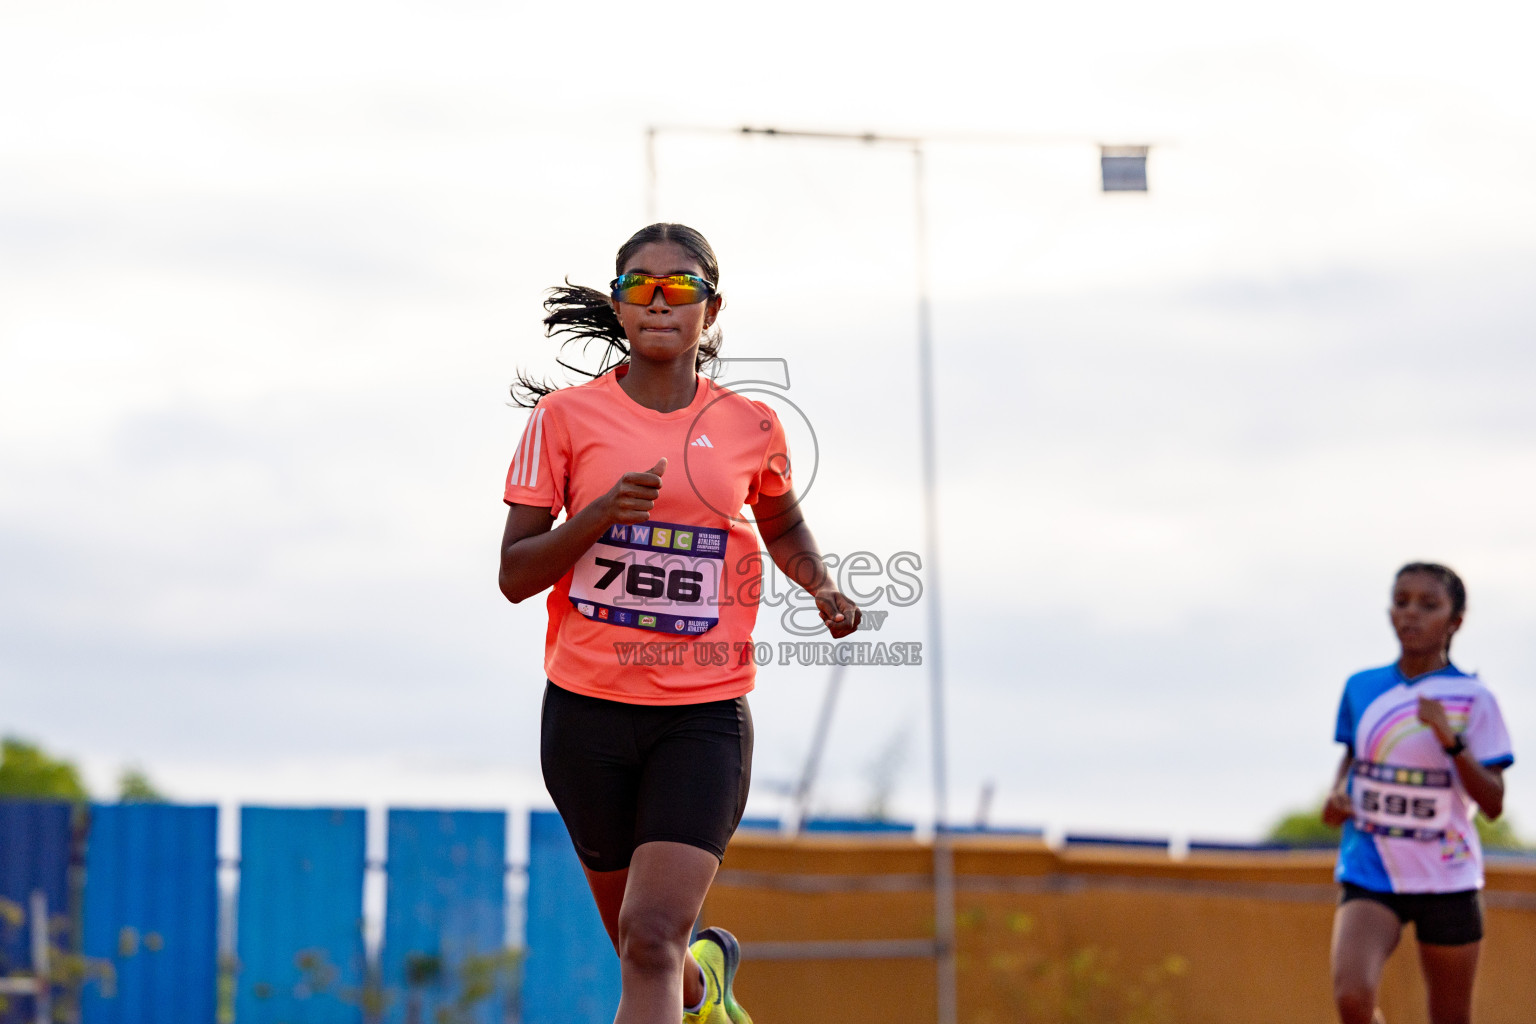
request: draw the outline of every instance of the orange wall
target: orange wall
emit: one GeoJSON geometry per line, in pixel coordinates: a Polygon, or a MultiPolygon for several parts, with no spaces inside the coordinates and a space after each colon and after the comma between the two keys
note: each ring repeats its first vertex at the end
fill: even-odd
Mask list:
{"type": "MultiPolygon", "coordinates": [[[[1162,854],[1120,849],[1054,852],[1037,841],[969,838],[956,841],[960,1024],[1000,1024],[1017,1021],[1128,1024],[1327,1024],[1334,1021],[1328,974],[1328,947],[1334,900],[1331,853],[1197,854],[1177,862],[1162,854]]],[[[932,938],[929,847],[902,839],[740,837],[732,845],[705,908],[703,922],[728,927],[743,941],[748,957],[735,990],[758,1024],[798,1024],[819,1021],[930,1024],[936,1017],[933,960],[753,960],[753,942],[932,938]]],[[[1475,1003],[1478,1024],[1527,1024],[1536,1019],[1536,866],[1490,866],[1488,924],[1475,1003]]],[[[1384,979],[1381,1004],[1391,1024],[1427,1022],[1412,939],[1406,936],[1384,979]]]]}

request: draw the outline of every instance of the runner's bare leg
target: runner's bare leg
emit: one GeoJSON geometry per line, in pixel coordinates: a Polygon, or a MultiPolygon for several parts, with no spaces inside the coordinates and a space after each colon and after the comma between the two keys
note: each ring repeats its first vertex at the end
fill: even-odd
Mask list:
{"type": "Polygon", "coordinates": [[[1334,1000],[1342,1024],[1371,1024],[1377,1020],[1376,1001],[1383,969],[1400,938],[1402,926],[1395,913],[1384,905],[1369,899],[1356,899],[1339,905],[1335,915],[1331,956],[1334,1000]]]}
{"type": "Polygon", "coordinates": [[[1419,953],[1428,995],[1430,1024],[1469,1024],[1471,1019],[1473,988],[1481,943],[1474,942],[1460,945],[1419,944],[1419,953]]]}
{"type": "MultiPolygon", "coordinates": [[[[635,1003],[634,1012],[643,1012],[656,979],[652,976],[658,935],[681,934],[662,943],[675,945],[679,959],[672,982],[682,982],[679,994],[670,1000],[669,1020],[674,1024],[678,1007],[696,1005],[704,995],[701,976],[686,953],[687,942],[718,863],[712,854],[684,843],[645,843],[636,850],[630,868],[609,872],[586,871],[587,879],[606,929],[620,957],[624,988],[618,1020],[630,1024],[626,1011],[635,1003]],[[679,905],[689,909],[686,920],[678,929],[679,905]],[[630,961],[624,960],[626,944],[630,950],[630,961]]],[[[650,1019],[644,1016],[635,1016],[634,1024],[650,1019]]]]}

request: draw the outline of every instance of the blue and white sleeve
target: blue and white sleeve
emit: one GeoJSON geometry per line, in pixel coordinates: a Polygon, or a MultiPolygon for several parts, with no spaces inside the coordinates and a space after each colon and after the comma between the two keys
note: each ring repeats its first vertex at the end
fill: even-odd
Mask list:
{"type": "Polygon", "coordinates": [[[1351,706],[1349,688],[1347,683],[1339,704],[1335,733],[1335,740],[1346,745],[1352,755],[1354,751],[1355,735],[1357,722],[1351,706]]]}
{"type": "Polygon", "coordinates": [[[1464,737],[1465,742],[1475,758],[1485,766],[1505,768],[1513,764],[1514,760],[1511,741],[1498,703],[1491,692],[1483,690],[1475,698],[1464,737]]]}

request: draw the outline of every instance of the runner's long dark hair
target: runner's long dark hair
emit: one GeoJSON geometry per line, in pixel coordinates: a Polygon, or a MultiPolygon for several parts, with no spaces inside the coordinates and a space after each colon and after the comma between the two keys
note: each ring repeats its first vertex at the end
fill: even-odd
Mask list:
{"type": "MultiPolygon", "coordinates": [[[[608,294],[590,287],[573,284],[567,279],[564,284],[550,289],[544,301],[546,337],[562,337],[561,349],[578,342],[584,355],[595,342],[603,347],[595,370],[576,365],[557,357],[559,366],[592,380],[629,361],[629,344],[608,294]]],[[[653,242],[670,242],[680,245],[698,261],[706,279],[718,295],[719,262],[709,242],[697,230],[682,224],[657,222],[639,230],[620,247],[615,258],[615,276],[621,275],[627,262],[642,247],[653,242]]],[[[510,391],[515,404],[529,409],[540,399],[559,387],[519,371],[510,391]]],[[[701,337],[695,366],[700,369],[717,357],[724,339],[718,327],[701,337]]]]}

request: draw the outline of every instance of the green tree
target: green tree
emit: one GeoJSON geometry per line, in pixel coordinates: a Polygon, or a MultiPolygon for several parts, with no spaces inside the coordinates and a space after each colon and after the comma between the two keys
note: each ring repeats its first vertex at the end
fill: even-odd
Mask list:
{"type": "Polygon", "coordinates": [[[1277,843],[1295,847],[1337,845],[1341,834],[1341,828],[1326,826],[1321,819],[1321,810],[1324,802],[1321,798],[1311,807],[1286,813],[1272,826],[1265,838],[1266,842],[1277,843]]]}
{"type": "Polygon", "coordinates": [[[164,803],[167,799],[141,768],[134,766],[124,767],[119,777],[119,801],[127,803],[164,803]]]}
{"type": "MultiPolygon", "coordinates": [[[[1265,838],[1267,842],[1279,843],[1296,847],[1329,845],[1338,843],[1341,830],[1324,825],[1321,819],[1321,810],[1325,799],[1320,799],[1309,808],[1286,813],[1272,826],[1265,838]]],[[[1518,850],[1526,848],[1526,844],[1519,836],[1507,814],[1496,821],[1490,821],[1479,811],[1473,820],[1483,847],[1489,850],[1518,850]]]]}
{"type": "Polygon", "coordinates": [[[50,756],[37,745],[13,736],[0,740],[0,797],[4,797],[82,801],[90,798],[74,763],[50,756]]]}
{"type": "Polygon", "coordinates": [[[1502,816],[1496,821],[1490,821],[1478,812],[1475,821],[1483,849],[1500,850],[1522,850],[1527,848],[1527,844],[1517,834],[1510,818],[1506,815],[1502,816]]]}

